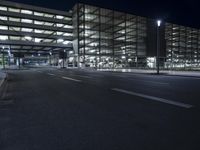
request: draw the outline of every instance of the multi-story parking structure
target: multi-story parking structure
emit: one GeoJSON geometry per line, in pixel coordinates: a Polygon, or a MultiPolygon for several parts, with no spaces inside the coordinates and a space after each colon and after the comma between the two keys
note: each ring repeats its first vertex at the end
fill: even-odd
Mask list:
{"type": "Polygon", "coordinates": [[[72,28],[72,12],[66,12],[50,9],[44,8],[28,5],[11,2],[5,1],[0,1],[0,41],[1,48],[9,48],[13,54],[19,52],[27,54],[38,53],[42,54],[46,54],[50,52],[54,52],[66,49],[71,49],[72,47],[71,43],[73,39],[72,28]]]}
{"type": "Polygon", "coordinates": [[[181,68],[182,69],[196,69],[200,68],[200,30],[195,28],[187,27],[170,23],[164,22],[158,27],[155,19],[144,17],[117,11],[79,3],[74,6],[71,11],[61,11],[6,1],[0,1],[0,44],[1,54],[7,55],[14,54],[17,58],[21,55],[25,55],[29,58],[32,56],[52,56],[57,61],[62,58],[66,58],[67,62],[70,66],[79,67],[106,68],[156,68],[156,63],[157,49],[159,49],[159,54],[160,66],[165,69],[181,68]]]}

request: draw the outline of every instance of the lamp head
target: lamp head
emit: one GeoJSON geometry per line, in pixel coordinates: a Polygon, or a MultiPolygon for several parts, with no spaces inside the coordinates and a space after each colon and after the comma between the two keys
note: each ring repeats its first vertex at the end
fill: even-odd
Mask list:
{"type": "Polygon", "coordinates": [[[157,20],[157,26],[160,27],[162,22],[161,20],[157,20]]]}

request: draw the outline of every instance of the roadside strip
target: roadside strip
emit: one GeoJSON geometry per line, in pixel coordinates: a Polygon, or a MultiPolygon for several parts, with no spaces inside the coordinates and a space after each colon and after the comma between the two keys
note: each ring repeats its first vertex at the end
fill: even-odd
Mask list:
{"type": "Polygon", "coordinates": [[[160,102],[172,105],[179,107],[185,108],[188,109],[193,107],[193,105],[183,103],[174,101],[161,98],[147,95],[139,93],[134,92],[121,89],[115,88],[111,89],[114,91],[116,91],[122,93],[123,93],[136,96],[139,97],[145,98],[151,100],[160,102]]]}

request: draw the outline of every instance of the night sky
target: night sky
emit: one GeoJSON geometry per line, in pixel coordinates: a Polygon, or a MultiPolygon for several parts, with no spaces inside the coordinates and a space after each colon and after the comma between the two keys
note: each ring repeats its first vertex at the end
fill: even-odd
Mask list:
{"type": "Polygon", "coordinates": [[[56,9],[65,11],[70,9],[73,7],[75,3],[80,2],[81,2],[98,6],[106,8],[114,9],[116,10],[134,14],[141,16],[149,17],[154,18],[161,18],[166,21],[174,23],[193,27],[198,28],[200,28],[200,5],[198,1],[199,0],[158,0],[160,1],[152,0],[11,0],[11,1],[34,5],[39,6],[56,9]]]}

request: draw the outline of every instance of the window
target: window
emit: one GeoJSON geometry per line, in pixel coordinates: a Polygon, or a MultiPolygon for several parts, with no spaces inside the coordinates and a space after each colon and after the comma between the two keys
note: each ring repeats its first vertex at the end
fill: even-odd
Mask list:
{"type": "Polygon", "coordinates": [[[23,37],[28,41],[31,41],[32,39],[32,37],[28,36],[23,37]]]}
{"type": "Polygon", "coordinates": [[[67,17],[64,17],[64,20],[71,21],[71,18],[67,17]]]}
{"type": "Polygon", "coordinates": [[[65,33],[61,32],[57,32],[57,35],[63,35],[65,33]]]}
{"type": "Polygon", "coordinates": [[[55,26],[59,27],[63,27],[65,25],[63,24],[58,24],[55,26]]]}
{"type": "Polygon", "coordinates": [[[10,27],[10,30],[13,31],[20,31],[21,28],[19,27],[10,27]]]}
{"type": "Polygon", "coordinates": [[[8,8],[8,11],[13,12],[20,13],[20,9],[12,8],[8,8]]]}
{"type": "Polygon", "coordinates": [[[20,18],[17,18],[9,17],[9,21],[18,22],[20,22],[20,18]]]}
{"type": "Polygon", "coordinates": [[[20,40],[22,38],[19,36],[10,36],[10,40],[20,40]]]}
{"type": "Polygon", "coordinates": [[[21,13],[25,14],[29,14],[29,15],[33,13],[32,11],[28,10],[21,10],[21,13]]]}
{"type": "Polygon", "coordinates": [[[53,26],[54,23],[46,22],[45,21],[44,25],[49,26],[53,26]]]}
{"type": "Polygon", "coordinates": [[[8,21],[7,20],[9,19],[5,16],[0,16],[0,20],[8,21]]]}
{"type": "Polygon", "coordinates": [[[3,11],[7,11],[7,7],[0,6],[0,10],[3,11]]]}
{"type": "Polygon", "coordinates": [[[22,19],[21,22],[26,23],[33,23],[33,20],[27,19],[22,19]]]}
{"type": "Polygon", "coordinates": [[[34,15],[37,16],[44,16],[44,13],[36,12],[34,12],[34,15]]]}
{"type": "Polygon", "coordinates": [[[55,15],[48,14],[44,14],[44,17],[53,18],[54,16],[55,15]]]}
{"type": "Polygon", "coordinates": [[[64,19],[64,16],[58,15],[56,15],[56,19],[64,19]]]}
{"type": "Polygon", "coordinates": [[[38,43],[42,41],[44,39],[39,38],[35,38],[35,42],[38,43]]]}
{"type": "Polygon", "coordinates": [[[57,43],[61,43],[65,41],[63,39],[59,39],[58,38],[57,43]]]}
{"type": "Polygon", "coordinates": [[[45,39],[42,41],[48,43],[52,42],[52,39],[45,39]]]}
{"type": "Polygon", "coordinates": [[[71,33],[65,33],[64,36],[73,36],[73,34],[71,33]]]}
{"type": "Polygon", "coordinates": [[[35,33],[43,33],[44,31],[45,30],[41,30],[35,29],[35,33]]]}
{"type": "Polygon", "coordinates": [[[8,30],[8,26],[6,26],[0,25],[0,30],[8,30]]]}
{"type": "Polygon", "coordinates": [[[0,35],[0,40],[8,40],[8,36],[4,35],[0,35]]]}
{"type": "Polygon", "coordinates": [[[43,25],[45,23],[41,21],[34,21],[34,24],[39,25],[43,25]]]}
{"type": "Polygon", "coordinates": [[[45,31],[44,34],[52,34],[54,32],[52,31],[45,31]]]}
{"type": "Polygon", "coordinates": [[[66,45],[72,43],[69,41],[65,41],[62,43],[66,45]]]}
{"type": "Polygon", "coordinates": [[[22,30],[21,28],[22,32],[32,32],[33,30],[34,29],[26,28],[22,28],[22,30]]]}
{"type": "Polygon", "coordinates": [[[69,25],[65,25],[64,28],[67,28],[72,29],[73,27],[69,25]]]}

